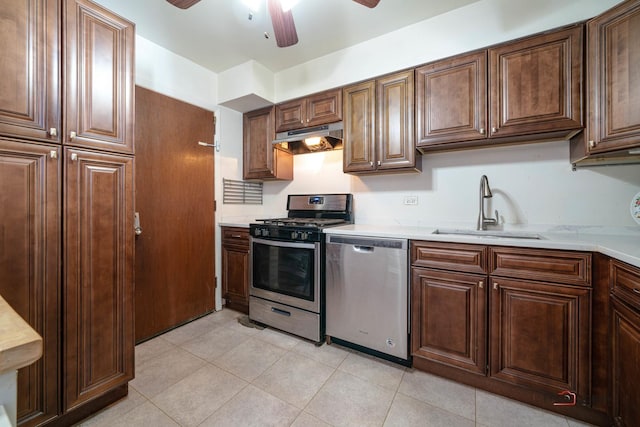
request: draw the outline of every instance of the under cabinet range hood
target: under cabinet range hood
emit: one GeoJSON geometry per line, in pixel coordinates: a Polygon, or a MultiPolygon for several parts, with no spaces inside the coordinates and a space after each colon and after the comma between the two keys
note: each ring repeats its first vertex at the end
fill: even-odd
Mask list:
{"type": "Polygon", "coordinates": [[[277,148],[296,154],[300,154],[342,149],[343,127],[343,121],[330,124],[289,131],[277,133],[273,145],[277,148]]]}

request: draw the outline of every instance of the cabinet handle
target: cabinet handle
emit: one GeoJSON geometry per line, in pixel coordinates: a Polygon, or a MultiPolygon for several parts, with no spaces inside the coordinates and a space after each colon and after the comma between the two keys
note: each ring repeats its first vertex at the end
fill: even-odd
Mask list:
{"type": "Polygon", "coordinates": [[[483,289],[484,287],[484,281],[479,281],[478,285],[480,289],[483,289]]]}
{"type": "Polygon", "coordinates": [[[381,161],[379,159],[377,162],[377,166],[380,166],[381,165],[381,161]]]}
{"type": "Polygon", "coordinates": [[[71,140],[75,139],[77,135],[75,131],[71,131],[70,134],[70,138],[71,140]]]}
{"type": "Polygon", "coordinates": [[[498,290],[499,284],[496,282],[493,283],[493,288],[494,290],[498,290]]]}
{"type": "Polygon", "coordinates": [[[231,237],[234,238],[241,238],[241,235],[237,234],[232,234],[231,237]]]}
{"type": "Polygon", "coordinates": [[[57,137],[58,133],[56,128],[53,127],[49,129],[49,136],[53,137],[57,137]]]}
{"type": "Polygon", "coordinates": [[[633,291],[634,293],[639,294],[640,294],[640,289],[638,288],[634,288],[633,291]]]}
{"type": "Polygon", "coordinates": [[[484,128],[480,128],[479,131],[480,134],[483,135],[485,134],[485,130],[484,128]]]}
{"type": "Polygon", "coordinates": [[[565,402],[554,402],[553,405],[556,406],[575,406],[576,404],[576,393],[574,393],[568,390],[563,390],[563,391],[556,393],[560,396],[564,396],[566,400],[565,402]]]}
{"type": "Polygon", "coordinates": [[[134,215],[134,229],[135,235],[141,235],[142,233],[142,229],[140,225],[140,219],[139,212],[135,212],[134,215]]]}
{"type": "Polygon", "coordinates": [[[71,159],[72,161],[76,161],[78,157],[79,156],[75,153],[71,153],[71,159]]]}
{"type": "Polygon", "coordinates": [[[56,150],[51,150],[50,153],[50,158],[52,159],[56,159],[58,158],[58,154],[56,150]]]}
{"type": "Polygon", "coordinates": [[[498,129],[496,127],[492,127],[492,130],[491,128],[492,133],[497,133],[498,129]]]}
{"type": "Polygon", "coordinates": [[[373,166],[373,162],[371,160],[370,165],[371,166],[373,166]]]}
{"type": "Polygon", "coordinates": [[[590,149],[591,149],[595,148],[596,144],[595,141],[591,140],[588,143],[590,149]]]}

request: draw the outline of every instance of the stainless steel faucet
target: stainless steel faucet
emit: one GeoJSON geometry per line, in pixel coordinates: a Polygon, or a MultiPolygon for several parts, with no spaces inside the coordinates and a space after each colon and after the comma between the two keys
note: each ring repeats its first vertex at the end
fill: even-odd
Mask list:
{"type": "Polygon", "coordinates": [[[496,218],[486,218],[484,211],[484,199],[493,197],[490,189],[488,179],[486,175],[482,175],[480,182],[479,201],[479,212],[477,226],[477,230],[486,230],[487,225],[498,225],[498,218],[499,218],[497,209],[495,212],[496,218]]]}

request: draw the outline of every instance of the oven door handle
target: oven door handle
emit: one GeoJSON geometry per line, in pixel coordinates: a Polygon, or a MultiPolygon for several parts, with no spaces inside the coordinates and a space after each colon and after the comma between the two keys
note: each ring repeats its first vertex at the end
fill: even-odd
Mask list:
{"type": "Polygon", "coordinates": [[[271,307],[271,311],[274,313],[278,314],[288,317],[292,316],[291,315],[291,313],[284,310],[279,309],[274,307],[271,307]]]}
{"type": "Polygon", "coordinates": [[[318,242],[314,243],[306,243],[294,242],[279,240],[273,240],[263,239],[251,237],[251,241],[254,243],[261,244],[269,246],[273,246],[289,248],[311,249],[315,249],[320,246],[318,242]]]}

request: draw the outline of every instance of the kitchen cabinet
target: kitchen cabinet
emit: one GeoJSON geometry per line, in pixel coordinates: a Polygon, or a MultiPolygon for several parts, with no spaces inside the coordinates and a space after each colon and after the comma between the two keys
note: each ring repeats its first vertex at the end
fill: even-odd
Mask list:
{"type": "Polygon", "coordinates": [[[640,418],[640,407],[638,403],[637,387],[640,380],[640,269],[618,261],[611,261],[611,360],[611,386],[612,416],[617,427],[635,425],[640,418]]]}
{"type": "Polygon", "coordinates": [[[343,169],[345,173],[363,174],[416,171],[421,170],[421,160],[415,149],[414,122],[414,77],[413,70],[409,70],[378,78],[378,79],[346,87],[343,92],[344,114],[343,169]]]}
{"type": "Polygon", "coordinates": [[[462,55],[428,64],[416,69],[417,89],[417,147],[422,151],[510,142],[565,138],[571,137],[583,128],[581,100],[583,26],[575,25],[568,28],[548,32],[506,43],[481,51],[462,55]]]}
{"type": "Polygon", "coordinates": [[[31,366],[20,370],[18,382],[18,421],[20,425],[71,424],[127,395],[127,383],[133,376],[133,273],[133,156],[108,154],[103,151],[131,154],[133,150],[133,100],[132,96],[134,25],[87,0],[54,1],[26,0],[5,5],[1,12],[4,42],[0,50],[4,58],[13,58],[0,66],[7,81],[0,91],[0,134],[13,136],[0,138],[0,191],[3,253],[8,255],[0,265],[0,292],[44,339],[43,358],[31,366]],[[73,145],[101,151],[80,150],[73,145]]]}
{"type": "Polygon", "coordinates": [[[0,294],[36,331],[43,338],[43,357],[33,364],[18,370],[18,396],[17,419],[23,425],[42,424],[58,415],[60,379],[57,372],[60,359],[60,292],[61,186],[61,147],[52,145],[25,143],[19,140],[0,138],[0,227],[2,234],[0,251],[2,255],[0,266],[0,294]]]}
{"type": "Polygon", "coordinates": [[[243,119],[243,177],[247,180],[253,179],[268,180],[293,180],[293,159],[292,154],[273,147],[272,143],[275,138],[275,106],[249,112],[244,114],[243,119]]]}
{"type": "Polygon", "coordinates": [[[587,126],[584,132],[571,140],[571,161],[575,163],[584,160],[596,159],[605,160],[610,156],[627,155],[627,150],[640,147],[640,117],[637,113],[640,109],[640,0],[624,2],[587,22],[586,81],[586,90],[587,126]]]}
{"type": "Polygon", "coordinates": [[[222,295],[225,300],[226,307],[248,314],[249,300],[249,249],[250,247],[249,230],[245,228],[233,227],[222,227],[222,295]]]}
{"type": "Polygon", "coordinates": [[[276,132],[281,132],[337,122],[342,120],[342,89],[334,89],[276,105],[276,132]]]}
{"type": "Polygon", "coordinates": [[[411,241],[412,294],[411,307],[412,352],[414,367],[548,409],[564,408],[562,413],[579,418],[584,415],[579,408],[590,404],[590,383],[591,253],[463,244],[411,241]],[[557,394],[566,390],[577,394],[577,411],[567,406],[557,407],[552,403],[563,402],[557,394]]]}
{"type": "Polygon", "coordinates": [[[5,23],[2,27],[2,53],[3,59],[0,63],[0,74],[4,83],[0,87],[0,135],[52,142],[60,142],[61,122],[59,56],[61,7],[59,1],[27,0],[21,1],[4,2],[0,15],[0,20],[5,23]]]}
{"type": "Polygon", "coordinates": [[[88,0],[63,1],[64,33],[64,60],[63,65],[65,86],[63,115],[65,122],[63,143],[68,145],[129,154],[134,153],[134,74],[134,25],[88,0]]]}

